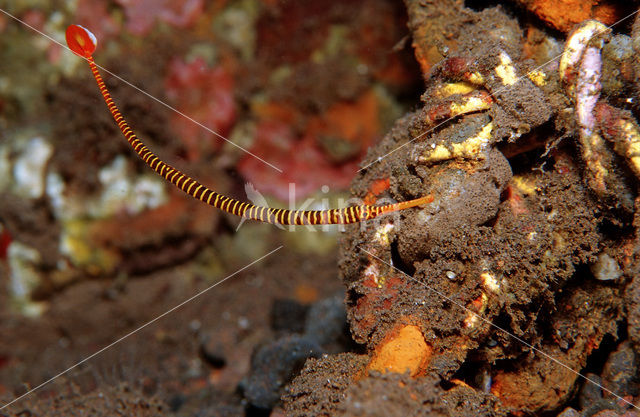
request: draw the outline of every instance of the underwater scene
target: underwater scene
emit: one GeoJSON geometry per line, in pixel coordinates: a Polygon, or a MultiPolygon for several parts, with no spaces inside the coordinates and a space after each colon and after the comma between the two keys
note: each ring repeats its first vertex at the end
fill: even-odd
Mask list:
{"type": "Polygon", "coordinates": [[[640,417],[640,3],[616,0],[49,0],[0,0],[0,417],[55,416],[295,417],[312,416],[447,416],[640,417]]]}

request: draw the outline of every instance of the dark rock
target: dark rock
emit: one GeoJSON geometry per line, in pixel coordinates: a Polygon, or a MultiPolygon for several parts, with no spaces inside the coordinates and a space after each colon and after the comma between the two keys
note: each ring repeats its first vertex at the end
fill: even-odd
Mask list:
{"type": "Polygon", "coordinates": [[[270,409],[279,402],[282,388],[299,372],[307,358],[320,356],[321,348],[314,340],[304,336],[293,335],[293,336],[284,337],[262,347],[255,352],[251,362],[251,370],[248,376],[242,381],[241,386],[245,397],[252,406],[263,409],[270,409]]]}

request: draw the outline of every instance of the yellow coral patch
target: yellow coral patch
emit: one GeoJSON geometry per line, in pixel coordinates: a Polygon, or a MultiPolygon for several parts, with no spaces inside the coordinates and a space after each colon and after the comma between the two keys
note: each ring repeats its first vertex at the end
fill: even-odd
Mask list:
{"type": "Polygon", "coordinates": [[[442,144],[438,145],[427,153],[429,154],[420,158],[420,162],[435,162],[457,158],[476,159],[484,159],[484,155],[483,151],[487,148],[490,143],[492,137],[493,123],[489,122],[474,136],[468,138],[461,143],[455,143],[447,146],[442,144]]]}
{"type": "Polygon", "coordinates": [[[625,143],[621,146],[625,148],[625,155],[629,160],[631,167],[636,174],[636,175],[640,176],[640,133],[634,123],[623,119],[620,122],[620,127],[623,133],[624,131],[625,143]]]}
{"type": "Polygon", "coordinates": [[[483,110],[488,110],[492,103],[481,97],[473,96],[467,98],[460,103],[452,103],[450,107],[450,117],[454,117],[460,115],[483,110]]]}
{"type": "Polygon", "coordinates": [[[547,81],[546,77],[547,77],[546,73],[540,70],[536,70],[529,72],[527,75],[528,77],[536,86],[541,87],[545,85],[546,85],[547,81]]]}
{"type": "Polygon", "coordinates": [[[515,68],[510,57],[505,53],[501,51],[500,57],[501,63],[495,68],[495,72],[502,81],[503,85],[509,86],[515,84],[518,80],[516,73],[515,68]]]}
{"type": "Polygon", "coordinates": [[[535,194],[538,190],[535,179],[525,177],[521,176],[514,176],[511,180],[511,186],[515,188],[520,194],[527,195],[531,195],[535,194]]]}
{"type": "Polygon", "coordinates": [[[478,72],[474,72],[468,75],[468,81],[474,84],[479,85],[484,85],[485,83],[484,77],[479,73],[478,72]]]}
{"type": "Polygon", "coordinates": [[[476,90],[476,86],[467,82],[457,82],[453,83],[447,83],[437,88],[434,92],[434,96],[438,98],[442,98],[457,94],[466,94],[476,90]]]}

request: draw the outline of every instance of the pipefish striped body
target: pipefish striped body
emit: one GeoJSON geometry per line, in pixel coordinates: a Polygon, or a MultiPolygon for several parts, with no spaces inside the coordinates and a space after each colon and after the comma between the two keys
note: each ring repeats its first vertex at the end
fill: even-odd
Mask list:
{"type": "Polygon", "coordinates": [[[433,197],[429,195],[408,201],[378,206],[368,205],[356,205],[339,209],[319,210],[296,210],[280,209],[254,205],[231,198],[216,192],[177,169],[163,161],[146,146],[136,135],[129,126],[113,100],[95,63],[93,55],[97,45],[97,39],[89,30],[79,25],[70,25],[66,31],[66,38],[69,48],[76,54],[86,59],[105,102],[113,118],[130,146],[147,165],[165,179],[187,194],[205,203],[228,213],[244,218],[273,224],[286,225],[313,225],[346,224],[355,223],[373,219],[381,215],[433,202],[433,197]]]}

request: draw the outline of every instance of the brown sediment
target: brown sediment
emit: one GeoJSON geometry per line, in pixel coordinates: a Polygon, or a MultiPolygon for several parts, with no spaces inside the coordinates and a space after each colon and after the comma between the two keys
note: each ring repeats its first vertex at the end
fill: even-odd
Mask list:
{"type": "MultiPolygon", "coordinates": [[[[398,373],[414,374],[413,368],[381,358],[396,347],[399,362],[403,357],[398,329],[405,327],[409,316],[429,347],[429,361],[421,369],[419,378],[434,377],[476,393],[488,389],[497,405],[488,415],[537,413],[559,409],[585,384],[577,375],[605,342],[616,339],[618,325],[624,314],[620,295],[624,285],[619,281],[608,287],[596,281],[607,274],[583,269],[604,255],[622,269],[634,240],[630,217],[613,210],[601,218],[601,214],[614,206],[596,197],[585,183],[589,181],[574,144],[550,145],[550,140],[576,128],[572,114],[565,120],[568,99],[555,71],[530,75],[519,59],[523,39],[516,36],[474,42],[504,17],[494,10],[484,10],[471,19],[466,33],[455,40],[466,48],[432,69],[424,100],[426,109],[404,117],[371,153],[353,187],[357,195],[368,193],[368,185],[391,172],[389,194],[393,197],[433,194],[433,204],[393,219],[393,231],[383,243],[378,237],[381,226],[348,229],[342,243],[341,274],[348,290],[347,305],[353,338],[365,344],[374,357],[369,366],[381,371],[396,367],[398,373]],[[489,105],[472,113],[463,112],[450,122],[432,129],[432,119],[444,120],[452,115],[450,104],[464,105],[462,95],[447,93],[461,87],[451,83],[465,81],[464,88],[476,88],[471,94],[492,94],[489,105]],[[489,123],[493,125],[484,150],[472,158],[462,149],[471,149],[478,132],[489,123]],[[558,360],[562,366],[489,324],[497,325],[558,360]],[[611,222],[622,233],[614,238],[602,230],[603,223],[611,222]],[[508,158],[494,148],[501,140],[509,143],[501,146],[508,158]],[[606,249],[610,237],[616,241],[615,249],[606,249]],[[547,157],[550,167],[537,169],[547,157]]],[[[636,194],[631,181],[612,191],[621,202],[636,194]]],[[[375,375],[357,380],[363,387],[381,383],[375,375]]],[[[608,170],[620,170],[613,158],[605,161],[608,170]]],[[[420,7],[409,3],[410,13],[420,7]]],[[[414,23],[426,16],[416,13],[414,23]]],[[[426,50],[417,46],[417,57],[426,50]]]]}

